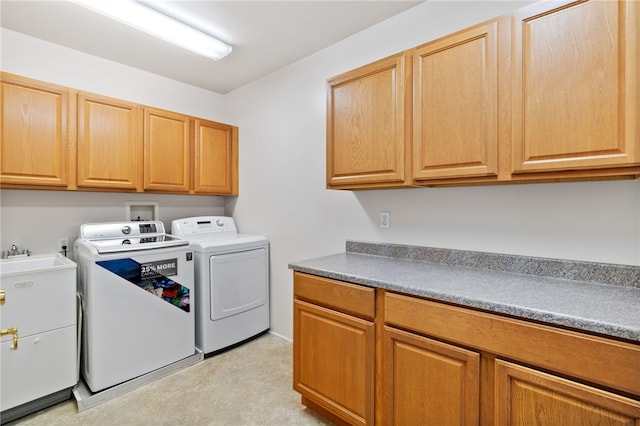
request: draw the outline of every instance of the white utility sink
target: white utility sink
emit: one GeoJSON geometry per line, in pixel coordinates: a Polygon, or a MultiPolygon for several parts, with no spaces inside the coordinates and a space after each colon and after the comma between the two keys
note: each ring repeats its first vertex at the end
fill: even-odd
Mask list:
{"type": "Polygon", "coordinates": [[[76,263],[58,253],[28,256],[17,256],[0,260],[0,289],[4,291],[4,303],[0,308],[0,328],[14,331],[0,337],[0,415],[5,419],[15,415],[12,409],[47,396],[63,394],[77,383],[77,334],[76,263]]]}
{"type": "Polygon", "coordinates": [[[30,256],[23,255],[0,260],[0,276],[5,276],[9,274],[27,273],[53,269],[61,269],[72,268],[76,266],[74,262],[58,253],[47,254],[30,256]]]}

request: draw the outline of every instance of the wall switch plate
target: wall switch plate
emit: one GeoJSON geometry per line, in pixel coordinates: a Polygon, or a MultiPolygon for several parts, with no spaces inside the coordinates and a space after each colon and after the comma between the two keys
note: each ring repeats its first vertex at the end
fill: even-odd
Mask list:
{"type": "Polygon", "coordinates": [[[380,211],[380,227],[384,229],[389,229],[390,227],[390,212],[386,211],[382,211],[381,213],[380,211]]]}

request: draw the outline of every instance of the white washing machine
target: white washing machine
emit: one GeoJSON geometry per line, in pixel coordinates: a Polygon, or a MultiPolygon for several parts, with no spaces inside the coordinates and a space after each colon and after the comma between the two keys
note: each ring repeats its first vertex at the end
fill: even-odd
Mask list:
{"type": "Polygon", "coordinates": [[[222,216],[207,216],[179,219],[172,222],[171,233],[191,242],[195,260],[196,332],[196,346],[207,355],[237,344],[256,336],[269,329],[270,325],[269,310],[269,244],[267,238],[259,235],[239,234],[233,218],[222,216]]]}
{"type": "Polygon", "coordinates": [[[81,228],[81,238],[76,241],[75,248],[78,258],[78,278],[83,317],[81,354],[82,374],[91,391],[97,392],[147,374],[177,362],[195,354],[195,314],[191,306],[194,298],[194,266],[192,249],[188,241],[165,234],[163,223],[159,221],[84,224],[81,228]]]}

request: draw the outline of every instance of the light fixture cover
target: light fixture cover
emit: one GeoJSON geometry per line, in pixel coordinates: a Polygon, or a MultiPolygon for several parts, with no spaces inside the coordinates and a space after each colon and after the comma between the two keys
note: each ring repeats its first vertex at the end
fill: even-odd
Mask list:
{"type": "Polygon", "coordinates": [[[113,19],[156,37],[204,56],[216,60],[220,59],[231,53],[233,47],[194,28],[133,0],[70,0],[74,3],[113,19]]]}

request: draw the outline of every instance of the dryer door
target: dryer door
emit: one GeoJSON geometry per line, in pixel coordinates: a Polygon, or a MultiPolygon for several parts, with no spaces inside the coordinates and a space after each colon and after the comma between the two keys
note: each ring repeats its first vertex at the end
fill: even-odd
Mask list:
{"type": "Polygon", "coordinates": [[[216,320],[240,313],[261,306],[267,302],[269,281],[267,252],[265,248],[260,248],[243,251],[211,255],[210,260],[210,268],[211,320],[216,320]]]}

